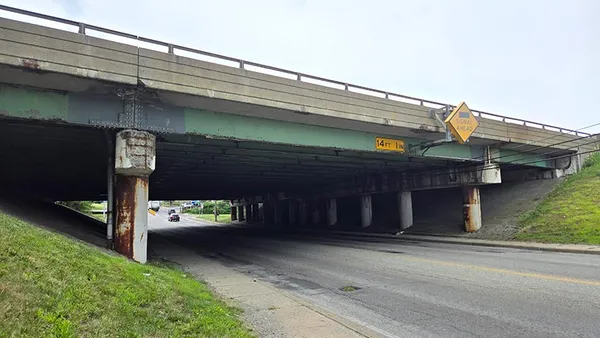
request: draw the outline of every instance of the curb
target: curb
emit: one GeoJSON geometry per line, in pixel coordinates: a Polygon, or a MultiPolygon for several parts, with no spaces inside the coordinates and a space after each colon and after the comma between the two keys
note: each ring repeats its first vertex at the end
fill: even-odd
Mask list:
{"type": "MultiPolygon", "coordinates": [[[[344,231],[336,230],[332,231],[313,229],[287,229],[281,232],[292,234],[310,233],[315,234],[332,234],[350,237],[362,237],[379,238],[409,241],[418,241],[438,243],[476,246],[509,248],[536,251],[543,251],[582,254],[587,254],[600,255],[600,246],[580,244],[555,244],[532,242],[534,243],[499,241],[480,239],[470,239],[456,236],[435,234],[412,234],[394,235],[378,233],[356,232],[344,231]],[[568,247],[575,245],[588,247],[586,248],[568,247]]],[[[230,225],[242,228],[248,228],[241,224],[232,223],[230,225]]],[[[271,228],[276,231],[281,229],[271,228]]]]}
{"type": "Polygon", "coordinates": [[[587,254],[600,255],[600,246],[589,245],[589,248],[560,247],[564,244],[554,244],[536,243],[528,244],[524,242],[503,242],[487,240],[473,239],[460,239],[456,237],[446,237],[438,235],[426,234],[412,235],[414,234],[394,235],[370,233],[335,231],[304,230],[300,232],[331,234],[377,238],[382,238],[407,241],[412,240],[438,243],[492,247],[498,247],[538,251],[559,252],[566,253],[587,254]]]}
{"type": "Polygon", "coordinates": [[[417,239],[408,237],[403,239],[408,240],[418,240],[441,243],[452,244],[457,244],[477,246],[498,247],[520,249],[535,251],[561,252],[566,253],[591,254],[600,255],[600,247],[595,247],[591,249],[584,249],[560,247],[544,246],[537,246],[541,243],[537,243],[538,245],[531,245],[520,243],[505,243],[489,241],[491,242],[480,242],[472,240],[466,241],[459,241],[451,239],[441,238],[437,238],[433,235],[430,236],[433,238],[423,238],[431,235],[418,235],[417,239]]]}

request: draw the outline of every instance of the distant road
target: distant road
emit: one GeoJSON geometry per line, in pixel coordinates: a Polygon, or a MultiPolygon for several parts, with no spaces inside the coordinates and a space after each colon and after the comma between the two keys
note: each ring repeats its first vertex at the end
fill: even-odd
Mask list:
{"type": "Polygon", "coordinates": [[[156,233],[170,240],[191,248],[196,252],[213,254],[229,266],[289,290],[339,315],[377,330],[383,335],[402,337],[600,337],[600,256],[570,254],[443,244],[426,242],[320,235],[276,234],[257,229],[222,226],[211,226],[182,218],[182,223],[153,229],[156,233]],[[358,290],[346,292],[339,289],[351,286],[358,290]],[[191,227],[181,227],[188,222],[192,222],[191,227]]]}
{"type": "Polygon", "coordinates": [[[192,215],[179,213],[179,207],[173,207],[177,212],[180,216],[180,222],[168,222],[168,213],[169,207],[161,207],[155,215],[149,214],[149,230],[164,229],[169,229],[185,227],[209,226],[215,224],[197,218],[192,215]]]}

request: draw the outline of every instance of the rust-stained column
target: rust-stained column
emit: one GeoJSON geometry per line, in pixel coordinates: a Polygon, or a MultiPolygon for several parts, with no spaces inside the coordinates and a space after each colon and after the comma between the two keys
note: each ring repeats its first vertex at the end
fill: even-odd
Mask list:
{"type": "Polygon", "coordinates": [[[115,166],[116,180],[115,197],[116,201],[115,238],[114,246],[116,251],[140,263],[145,263],[147,259],[148,194],[149,176],[155,169],[155,136],[147,132],[132,130],[124,130],[117,134],[115,145],[115,166]]]}
{"type": "Polygon", "coordinates": [[[480,197],[479,187],[475,186],[467,186],[463,188],[464,202],[463,206],[463,210],[465,229],[466,232],[474,232],[478,231],[481,227],[482,223],[480,197]]]}

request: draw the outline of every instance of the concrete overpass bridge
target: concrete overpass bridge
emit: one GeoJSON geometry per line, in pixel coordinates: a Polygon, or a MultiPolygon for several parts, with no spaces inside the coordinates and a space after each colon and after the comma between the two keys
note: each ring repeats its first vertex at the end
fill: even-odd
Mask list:
{"type": "Polygon", "coordinates": [[[73,32],[0,18],[0,150],[5,160],[0,164],[0,185],[3,189],[20,191],[55,200],[115,199],[115,232],[117,249],[139,261],[145,261],[146,199],[156,199],[230,199],[237,207],[233,218],[279,224],[336,225],[339,214],[355,210],[361,227],[370,227],[376,220],[405,229],[413,224],[412,191],[459,187],[464,188],[465,230],[474,232],[482,225],[478,186],[519,179],[556,177],[579,169],[583,156],[597,149],[597,137],[582,132],[474,110],[479,126],[466,144],[448,141],[442,120],[453,107],[447,104],[354,85],[215,54],[46,15],[0,6],[0,10],[18,13],[75,28],[73,32]],[[134,45],[93,37],[99,33],[131,41],[134,45]],[[218,63],[187,57],[183,54],[215,59],[218,63]],[[136,43],[151,44],[160,51],[139,47],[136,43]]]}

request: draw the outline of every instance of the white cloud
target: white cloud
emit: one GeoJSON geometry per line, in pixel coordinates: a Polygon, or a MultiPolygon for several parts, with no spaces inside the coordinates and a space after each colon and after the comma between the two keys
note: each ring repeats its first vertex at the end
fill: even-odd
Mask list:
{"type": "Polygon", "coordinates": [[[473,108],[516,117],[574,128],[580,128],[600,121],[595,95],[600,71],[600,23],[597,19],[600,12],[600,2],[593,0],[508,0],[502,1],[448,0],[373,0],[369,2],[354,0],[230,0],[208,1],[174,0],[168,1],[62,0],[55,2],[47,0],[7,0],[5,4],[64,17],[148,37],[275,66],[398,93],[456,104],[463,99],[473,108]]]}

